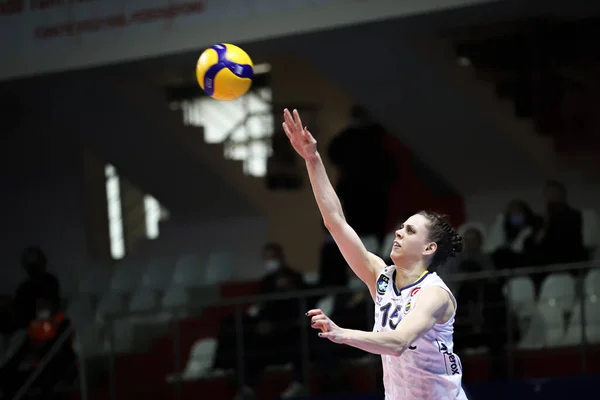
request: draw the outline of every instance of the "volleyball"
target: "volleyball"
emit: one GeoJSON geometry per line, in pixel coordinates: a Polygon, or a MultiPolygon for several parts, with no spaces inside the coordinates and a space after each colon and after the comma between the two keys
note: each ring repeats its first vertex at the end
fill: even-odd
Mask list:
{"type": "Polygon", "coordinates": [[[215,99],[226,101],[237,99],[247,93],[251,86],[254,73],[254,65],[249,55],[243,50],[237,46],[230,44],[223,43],[214,45],[203,52],[199,57],[196,68],[196,77],[199,84],[205,93],[215,99]]]}

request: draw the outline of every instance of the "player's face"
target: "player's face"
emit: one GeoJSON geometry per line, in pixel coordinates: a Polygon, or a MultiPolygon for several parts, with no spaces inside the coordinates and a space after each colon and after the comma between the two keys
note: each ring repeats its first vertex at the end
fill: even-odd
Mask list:
{"type": "Polygon", "coordinates": [[[393,261],[418,261],[431,252],[431,248],[436,245],[429,240],[429,230],[428,228],[429,222],[427,218],[419,214],[415,214],[409,218],[402,224],[396,232],[396,237],[394,241],[390,256],[393,261]]]}

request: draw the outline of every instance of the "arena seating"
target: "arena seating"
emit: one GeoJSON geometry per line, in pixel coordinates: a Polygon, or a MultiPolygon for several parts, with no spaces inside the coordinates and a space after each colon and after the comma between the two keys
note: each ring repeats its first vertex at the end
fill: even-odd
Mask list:
{"type": "Polygon", "coordinates": [[[456,41],[456,53],[459,58],[469,60],[479,79],[494,84],[499,98],[511,99],[517,117],[531,119],[539,134],[553,139],[556,151],[564,160],[596,176],[600,167],[595,156],[600,148],[600,136],[596,135],[600,122],[595,111],[599,103],[596,90],[600,54],[594,41],[598,28],[596,18],[571,22],[556,20],[529,20],[480,31],[476,29],[467,37],[456,41]]]}
{"type": "MultiPolygon", "coordinates": [[[[120,312],[122,316],[115,324],[116,378],[118,393],[125,395],[167,395],[180,387],[186,397],[191,397],[208,390],[215,390],[225,398],[233,395],[228,384],[227,371],[210,371],[210,361],[214,354],[220,321],[233,311],[233,307],[214,307],[209,305],[221,299],[258,294],[258,285],[255,281],[221,283],[217,285],[204,285],[209,256],[192,253],[140,265],[127,264],[127,270],[120,270],[111,276],[101,271],[101,267],[91,268],[88,277],[83,279],[78,292],[70,301],[69,313],[77,324],[82,354],[86,357],[110,354],[106,324],[110,313],[120,312]],[[179,368],[175,368],[175,347],[179,358],[179,368]],[[131,377],[131,370],[136,370],[136,380],[131,377]],[[176,322],[169,320],[175,315],[179,316],[176,322]],[[88,286],[90,279],[97,284],[88,286]]],[[[579,291],[571,275],[561,273],[548,275],[542,284],[539,296],[535,295],[533,283],[529,277],[515,277],[506,283],[505,294],[509,303],[519,316],[522,339],[518,345],[515,363],[518,376],[535,377],[562,374],[573,375],[580,372],[582,335],[581,326],[581,304],[585,306],[584,318],[586,323],[585,336],[589,351],[586,370],[600,372],[600,301],[600,271],[592,270],[584,280],[583,291],[579,291]],[[560,359],[560,368],[550,369],[546,366],[560,359]]],[[[374,389],[373,371],[378,370],[378,363],[368,359],[364,363],[348,366],[347,373],[357,392],[368,393],[374,389]]],[[[289,368],[270,368],[258,392],[262,396],[276,396],[291,380],[289,368]]],[[[490,361],[485,353],[471,356],[463,356],[465,367],[469,372],[465,377],[466,382],[485,380],[490,372],[490,361]]],[[[319,381],[315,378],[311,384],[318,394],[319,381]]],[[[324,297],[321,302],[324,307],[330,299],[324,297]]]]}

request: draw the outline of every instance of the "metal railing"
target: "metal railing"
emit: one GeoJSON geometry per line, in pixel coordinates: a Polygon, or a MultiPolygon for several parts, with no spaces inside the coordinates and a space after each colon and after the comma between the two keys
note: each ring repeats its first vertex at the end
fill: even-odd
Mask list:
{"type": "MultiPolygon", "coordinates": [[[[294,299],[296,303],[298,315],[296,328],[300,329],[296,346],[300,353],[300,372],[304,382],[310,382],[313,345],[311,340],[309,322],[304,316],[308,308],[319,298],[361,292],[353,289],[337,287],[339,288],[313,289],[302,291],[233,298],[196,305],[198,309],[209,310],[217,310],[225,308],[233,308],[233,316],[235,336],[231,343],[235,348],[235,360],[230,367],[235,370],[238,384],[244,385],[247,381],[245,361],[255,349],[247,347],[246,340],[248,331],[251,327],[247,326],[247,309],[249,304],[267,304],[271,302],[294,299]]],[[[455,275],[445,280],[450,284],[464,284],[471,281],[500,281],[504,283],[514,277],[527,276],[539,282],[543,279],[535,276],[567,272],[575,278],[577,290],[576,297],[582,310],[581,321],[581,343],[577,345],[581,350],[581,372],[586,371],[588,342],[586,338],[585,297],[583,291],[583,281],[587,271],[600,268],[600,262],[594,261],[573,264],[557,265],[480,272],[455,275]]],[[[189,308],[179,309],[166,310],[173,314],[168,323],[172,328],[170,332],[173,349],[173,364],[169,371],[178,374],[183,373],[184,361],[189,355],[181,352],[184,346],[179,323],[183,318],[189,318],[189,308]]],[[[117,385],[116,364],[115,337],[112,327],[115,320],[134,317],[139,318],[155,316],[157,311],[135,313],[115,314],[106,318],[111,333],[110,360],[109,374],[111,399],[117,399],[117,385]]],[[[515,320],[512,316],[513,309],[508,302],[504,308],[506,333],[505,354],[509,376],[515,376],[515,356],[519,349],[512,334],[515,320]]],[[[362,317],[367,323],[366,329],[371,329],[373,321],[373,305],[367,296],[366,316],[362,317]]],[[[181,398],[183,380],[179,374],[179,379],[174,380],[175,398],[181,398]]],[[[197,337],[206,336],[214,336],[216,331],[214,329],[209,332],[199,333],[197,337]]],[[[371,378],[375,384],[375,373],[371,378]]],[[[506,293],[506,298],[510,298],[510,293],[506,293]]],[[[200,319],[203,314],[197,314],[200,319]]]]}
{"type": "MultiPolygon", "coordinates": [[[[70,340],[75,331],[74,326],[70,325],[56,340],[52,345],[48,351],[42,358],[37,366],[27,377],[23,384],[15,394],[12,400],[21,400],[33,386],[37,378],[42,374],[54,357],[58,355],[61,349],[66,342],[70,340]]],[[[80,386],[81,400],[87,400],[88,390],[87,392],[85,361],[83,358],[78,356],[79,366],[78,375],[76,378],[78,381],[80,386]]]]}

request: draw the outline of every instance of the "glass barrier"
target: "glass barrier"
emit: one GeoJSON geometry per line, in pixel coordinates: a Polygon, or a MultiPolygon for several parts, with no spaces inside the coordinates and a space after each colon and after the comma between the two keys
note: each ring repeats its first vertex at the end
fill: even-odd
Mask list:
{"type": "MultiPolygon", "coordinates": [[[[381,358],[347,346],[340,345],[318,337],[305,314],[311,308],[321,308],[341,327],[371,331],[373,324],[373,304],[368,291],[343,288],[329,288],[301,292],[232,298],[206,304],[196,303],[184,308],[114,316],[107,320],[107,346],[104,354],[87,358],[89,391],[102,391],[113,399],[162,394],[174,399],[199,398],[204,392],[219,393],[218,398],[233,398],[241,393],[256,394],[258,398],[276,398],[283,393],[308,394],[372,393],[382,391],[381,358]]],[[[596,262],[455,275],[446,280],[456,297],[458,306],[455,324],[455,351],[462,359],[465,384],[499,378],[535,378],[576,375],[599,372],[600,317],[599,286],[600,264],[596,262]]]]}

